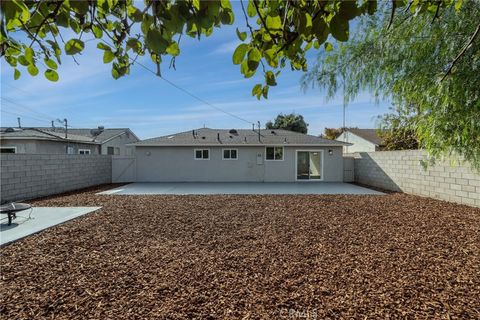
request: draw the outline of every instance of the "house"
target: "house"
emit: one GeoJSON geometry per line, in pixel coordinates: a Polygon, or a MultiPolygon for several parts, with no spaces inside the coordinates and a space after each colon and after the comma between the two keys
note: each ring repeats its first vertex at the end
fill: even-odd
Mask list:
{"type": "Polygon", "coordinates": [[[100,144],[87,137],[73,134],[68,134],[66,138],[64,134],[45,131],[35,128],[5,128],[0,131],[0,153],[17,153],[40,154],[100,154],[100,144]]]}
{"type": "Polygon", "coordinates": [[[365,152],[370,152],[379,151],[382,146],[382,140],[378,133],[378,129],[347,129],[335,139],[337,140],[351,144],[344,146],[343,153],[365,152]]]}
{"type": "Polygon", "coordinates": [[[67,133],[64,128],[3,128],[0,131],[0,153],[7,153],[53,154],[100,154],[123,155],[131,155],[134,149],[125,145],[135,142],[140,141],[131,130],[127,128],[119,129],[106,129],[101,126],[96,129],[68,129],[67,133]]]}
{"type": "Polygon", "coordinates": [[[136,182],[255,182],[334,181],[339,182],[343,181],[343,164],[342,149],[347,143],[289,131],[276,129],[272,130],[220,129],[203,128],[195,130],[144,140],[133,144],[136,149],[135,153],[136,161],[136,182]]]}
{"type": "MultiPolygon", "coordinates": [[[[109,155],[132,155],[133,151],[133,148],[126,145],[140,141],[140,139],[128,128],[105,128],[100,126],[95,129],[85,129],[69,128],[68,132],[72,134],[88,137],[93,141],[100,143],[100,154],[109,155]]],[[[64,128],[43,128],[45,130],[63,133],[65,132],[64,128]]]]}

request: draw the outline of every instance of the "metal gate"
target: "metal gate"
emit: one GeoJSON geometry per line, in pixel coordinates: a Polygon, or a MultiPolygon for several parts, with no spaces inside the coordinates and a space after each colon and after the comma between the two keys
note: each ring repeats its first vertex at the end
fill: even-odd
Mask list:
{"type": "Polygon", "coordinates": [[[344,168],[343,177],[343,181],[346,182],[354,182],[354,161],[355,161],[354,157],[344,157],[343,160],[344,168]]]}
{"type": "Polygon", "coordinates": [[[112,156],[112,183],[131,182],[136,182],[136,158],[131,156],[127,157],[125,156],[112,156]]]}

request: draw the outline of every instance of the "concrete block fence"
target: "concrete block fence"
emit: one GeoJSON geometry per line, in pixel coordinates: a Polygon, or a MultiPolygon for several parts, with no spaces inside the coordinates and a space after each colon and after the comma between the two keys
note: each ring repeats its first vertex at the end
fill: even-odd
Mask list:
{"type": "Polygon", "coordinates": [[[355,161],[355,181],[363,184],[394,191],[400,191],[411,194],[429,197],[474,206],[480,207],[480,174],[473,169],[469,164],[452,157],[441,161],[436,161],[435,165],[429,166],[425,169],[420,162],[428,159],[426,152],[422,150],[409,150],[407,151],[385,151],[353,154],[355,161]]]}
{"type": "Polygon", "coordinates": [[[56,194],[97,185],[111,182],[111,157],[106,155],[73,155],[55,154],[51,155],[39,154],[0,154],[0,201],[6,201],[23,200],[56,194]]]}

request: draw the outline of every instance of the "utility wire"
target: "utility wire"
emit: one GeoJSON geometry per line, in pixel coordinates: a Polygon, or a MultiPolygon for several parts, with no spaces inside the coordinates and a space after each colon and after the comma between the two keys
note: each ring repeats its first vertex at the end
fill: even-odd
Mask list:
{"type": "Polygon", "coordinates": [[[226,111],[221,108],[216,106],[209,102],[201,98],[171,81],[159,75],[153,70],[149,68],[143,64],[130,58],[129,58],[132,62],[133,64],[137,64],[146,70],[150,72],[164,81],[170,85],[183,92],[191,97],[212,108],[216,110],[226,114],[237,119],[245,122],[250,124],[254,124],[254,123],[248,120],[234,114],[230,112],[226,111]]]}
{"type": "Polygon", "coordinates": [[[2,97],[0,97],[0,99],[4,100],[23,109],[24,109],[36,114],[41,117],[49,120],[50,121],[55,119],[55,117],[53,117],[47,114],[39,112],[30,107],[24,105],[16,102],[8,98],[2,97]]]}
{"type": "Polygon", "coordinates": [[[42,122],[46,122],[50,123],[52,121],[37,118],[35,117],[30,116],[17,113],[8,111],[2,109],[1,112],[13,115],[27,118],[42,122]]]}

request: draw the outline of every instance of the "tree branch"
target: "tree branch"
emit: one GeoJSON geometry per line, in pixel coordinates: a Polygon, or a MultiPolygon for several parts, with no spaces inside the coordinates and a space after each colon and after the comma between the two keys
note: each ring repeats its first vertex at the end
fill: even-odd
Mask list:
{"type": "Polygon", "coordinates": [[[390,20],[388,25],[387,30],[390,29],[391,26],[393,22],[395,12],[396,8],[396,3],[395,1],[397,0],[392,0],[392,12],[391,10],[390,20]]]}
{"type": "Polygon", "coordinates": [[[444,75],[440,81],[441,82],[450,74],[454,66],[465,53],[472,44],[477,36],[480,34],[480,25],[479,23],[475,31],[461,51],[455,58],[452,62],[444,75]]]}
{"type": "Polygon", "coordinates": [[[276,38],[274,38],[266,24],[266,22],[261,14],[256,1],[257,0],[253,0],[253,3],[255,7],[257,13],[262,23],[262,24],[272,39],[275,44],[277,44],[276,38]]]}
{"type": "MultiPolygon", "coordinates": [[[[53,11],[45,17],[39,25],[37,29],[30,45],[30,47],[32,46],[36,39],[38,43],[38,41],[36,38],[43,25],[47,22],[48,19],[53,18],[56,16],[61,7],[63,3],[63,0],[57,2],[57,5],[53,11]]],[[[29,30],[28,31],[29,33],[29,30]]]]}

